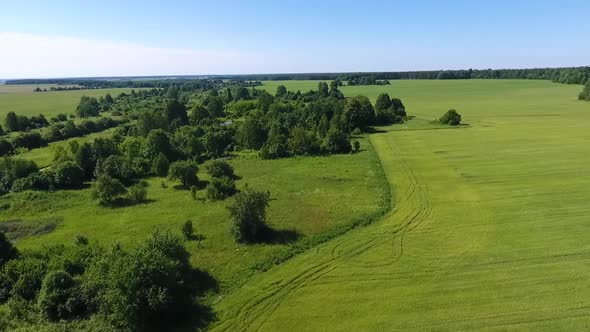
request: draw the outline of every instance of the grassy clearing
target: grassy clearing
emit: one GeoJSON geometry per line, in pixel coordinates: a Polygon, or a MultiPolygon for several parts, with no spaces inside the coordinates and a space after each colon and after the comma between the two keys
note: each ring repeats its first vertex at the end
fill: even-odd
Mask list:
{"type": "Polygon", "coordinates": [[[129,92],[132,90],[127,88],[119,89],[101,89],[47,92],[32,92],[36,86],[22,86],[0,85],[0,122],[3,122],[8,112],[12,111],[19,115],[23,115],[30,116],[42,114],[48,119],[60,113],[70,114],[74,112],[80,100],[80,97],[84,95],[88,96],[97,97],[103,96],[109,93],[114,97],[122,92],[129,92]]]}
{"type": "MultiPolygon", "coordinates": [[[[192,241],[187,244],[195,266],[208,270],[220,281],[224,292],[241,284],[258,269],[268,268],[272,262],[280,262],[307,245],[317,242],[316,236],[345,228],[350,224],[382,210],[382,197],[386,194],[387,184],[375,153],[366,139],[360,138],[362,151],[357,154],[275,160],[261,160],[247,153],[238,156],[230,161],[239,176],[238,187],[243,188],[246,184],[252,188],[271,191],[269,219],[275,229],[299,234],[302,239],[292,245],[280,244],[237,245],[230,234],[230,222],[226,207],[229,201],[217,202],[205,201],[205,191],[198,192],[198,200],[193,200],[189,191],[174,189],[175,183],[168,183],[166,188],[162,187],[163,178],[150,178],[149,203],[136,206],[113,208],[100,207],[90,197],[90,190],[10,194],[0,199],[0,220],[22,219],[27,222],[57,218],[61,221],[51,233],[26,237],[16,242],[19,248],[31,248],[50,243],[69,243],[79,234],[84,234],[92,240],[107,244],[117,240],[126,245],[132,245],[145,238],[155,229],[170,229],[178,233],[182,224],[188,219],[192,220],[197,233],[205,238],[201,242],[192,241]]],[[[208,180],[202,165],[199,177],[208,180]]],[[[30,152],[37,154],[41,149],[30,152]]]]}
{"type": "Polygon", "coordinates": [[[457,108],[470,126],[458,129],[428,130],[428,122],[406,125],[413,128],[391,127],[371,138],[394,192],[392,213],[381,221],[346,234],[261,275],[217,304],[220,320],[215,330],[338,330],[463,330],[486,329],[509,330],[584,330],[590,327],[587,309],[590,246],[587,240],[590,190],[590,176],[587,171],[590,156],[586,152],[590,104],[575,101],[577,87],[534,81],[394,81],[390,87],[354,87],[348,94],[366,89],[373,98],[382,88],[402,98],[410,113],[432,120],[449,108],[457,108]]]}

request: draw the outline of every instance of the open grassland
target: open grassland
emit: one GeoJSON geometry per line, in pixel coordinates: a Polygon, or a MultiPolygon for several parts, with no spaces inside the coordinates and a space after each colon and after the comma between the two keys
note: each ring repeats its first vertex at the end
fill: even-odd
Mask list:
{"type": "MultiPolygon", "coordinates": [[[[33,230],[31,235],[18,240],[17,245],[20,249],[33,248],[52,243],[71,243],[77,234],[84,234],[92,241],[98,241],[106,246],[116,240],[125,246],[134,245],[145,238],[156,229],[180,232],[181,225],[187,220],[192,220],[196,232],[204,240],[187,242],[193,264],[210,272],[221,284],[223,292],[242,283],[258,269],[270,265],[271,260],[288,256],[291,246],[346,227],[351,223],[369,218],[383,211],[384,197],[388,197],[388,186],[378,159],[368,140],[361,138],[362,151],[354,154],[272,160],[260,160],[256,156],[247,153],[237,156],[230,161],[239,177],[238,187],[248,186],[260,190],[270,190],[272,199],[268,218],[273,228],[282,233],[286,243],[299,236],[301,240],[290,244],[272,243],[252,245],[240,245],[235,243],[230,232],[230,220],[226,207],[230,201],[214,202],[205,200],[205,190],[200,191],[194,201],[189,191],[174,188],[178,183],[167,183],[165,189],[161,184],[167,180],[160,178],[149,178],[148,203],[134,206],[112,208],[102,207],[90,198],[90,189],[49,193],[42,192],[10,194],[0,199],[0,221],[22,220],[23,225],[40,225],[40,231],[33,230]],[[48,230],[41,226],[56,223],[55,230],[48,230]]],[[[48,160],[45,154],[51,152],[51,147],[31,151],[26,157],[42,160],[48,160]]],[[[208,180],[202,165],[198,176],[203,180],[208,180]]],[[[82,139],[91,139],[91,135],[82,139]]]]}
{"type": "Polygon", "coordinates": [[[590,104],[574,100],[579,87],[532,81],[393,81],[391,86],[356,87],[342,88],[346,95],[364,93],[374,98],[381,90],[402,98],[410,113],[420,116],[416,123],[390,127],[371,137],[393,191],[392,212],[382,220],[346,234],[261,275],[217,304],[220,319],[214,330],[255,330],[265,331],[288,330],[465,330],[484,329],[507,330],[587,330],[590,326],[588,299],[590,295],[590,244],[588,240],[590,207],[589,139],[590,104]],[[437,117],[449,108],[456,108],[469,126],[452,129],[430,128],[426,120],[437,117]]]}
{"type": "Polygon", "coordinates": [[[80,97],[84,95],[98,98],[109,93],[114,97],[122,92],[128,93],[132,90],[126,88],[118,89],[97,89],[66,91],[32,92],[35,87],[27,85],[25,90],[22,86],[16,85],[0,85],[0,122],[3,122],[7,113],[12,111],[19,115],[31,116],[42,114],[48,119],[60,113],[70,114],[75,112],[76,107],[80,101],[80,97]]]}

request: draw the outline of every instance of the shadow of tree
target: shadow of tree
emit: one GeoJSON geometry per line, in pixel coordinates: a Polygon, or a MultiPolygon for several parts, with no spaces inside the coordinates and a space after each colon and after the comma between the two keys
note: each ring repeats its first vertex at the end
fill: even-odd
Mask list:
{"type": "Polygon", "coordinates": [[[285,229],[277,230],[270,227],[266,227],[262,232],[258,241],[258,243],[273,244],[288,244],[294,242],[298,240],[302,237],[302,234],[295,230],[285,229]]]}

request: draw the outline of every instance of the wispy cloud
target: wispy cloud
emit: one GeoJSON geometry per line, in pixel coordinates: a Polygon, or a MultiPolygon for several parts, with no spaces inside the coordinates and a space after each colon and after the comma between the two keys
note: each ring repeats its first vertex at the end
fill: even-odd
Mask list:
{"type": "Polygon", "coordinates": [[[28,78],[98,76],[110,76],[196,74],[216,74],[258,72],[267,72],[273,61],[267,55],[242,52],[188,49],[157,48],[131,43],[81,39],[61,36],[37,35],[18,33],[0,33],[0,78],[28,78]]]}

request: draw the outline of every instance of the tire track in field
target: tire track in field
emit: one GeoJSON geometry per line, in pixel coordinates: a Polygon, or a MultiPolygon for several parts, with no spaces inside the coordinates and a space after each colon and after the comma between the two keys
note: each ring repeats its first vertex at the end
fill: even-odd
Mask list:
{"type": "MultiPolygon", "coordinates": [[[[306,268],[298,274],[274,282],[258,291],[257,294],[244,302],[231,318],[215,328],[222,331],[251,330],[256,331],[260,329],[266,321],[292,292],[305,287],[316,281],[340,266],[347,265],[353,265],[372,269],[391,265],[398,261],[403,255],[403,243],[405,234],[419,226],[430,216],[432,206],[428,197],[427,187],[419,182],[418,178],[412,169],[402,157],[399,170],[409,181],[404,195],[391,213],[381,221],[380,227],[370,230],[366,228],[361,230],[369,233],[337,244],[332,249],[328,257],[306,268]],[[392,245],[392,249],[387,257],[380,257],[380,261],[366,262],[353,261],[355,258],[384,244],[392,245]],[[386,227],[390,223],[396,223],[401,217],[401,222],[392,228],[386,227]]],[[[386,141],[389,149],[385,153],[401,153],[397,147],[386,141]]],[[[391,180],[386,171],[387,178],[391,186],[391,180]]],[[[366,277],[371,278],[370,272],[366,277]]]]}

